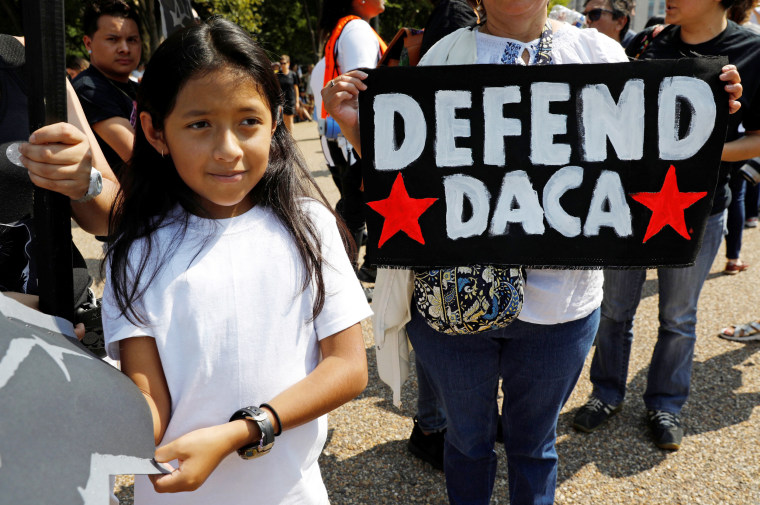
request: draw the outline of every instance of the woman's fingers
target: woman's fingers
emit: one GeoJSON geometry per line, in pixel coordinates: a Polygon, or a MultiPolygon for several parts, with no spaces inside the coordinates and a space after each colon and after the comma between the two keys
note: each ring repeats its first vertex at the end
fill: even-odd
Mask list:
{"type": "Polygon", "coordinates": [[[736,112],[740,109],[741,105],[738,99],[742,96],[743,88],[740,75],[735,65],[727,65],[723,67],[719,79],[728,83],[723,87],[729,95],[729,112],[732,114],[736,112]]]}
{"type": "Polygon", "coordinates": [[[74,126],[67,123],[58,123],[40,128],[31,135],[29,141],[20,145],[21,163],[27,168],[31,182],[39,187],[63,194],[74,200],[82,197],[88,190],[92,159],[88,141],[84,134],[74,126]]]}

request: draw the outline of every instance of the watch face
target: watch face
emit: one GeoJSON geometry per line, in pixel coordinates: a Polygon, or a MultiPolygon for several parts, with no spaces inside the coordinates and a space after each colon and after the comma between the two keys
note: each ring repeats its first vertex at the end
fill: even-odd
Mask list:
{"type": "Polygon", "coordinates": [[[91,185],[90,192],[95,196],[99,195],[102,191],[103,184],[102,181],[102,175],[99,171],[95,170],[93,173],[94,176],[91,181],[91,185]]]}

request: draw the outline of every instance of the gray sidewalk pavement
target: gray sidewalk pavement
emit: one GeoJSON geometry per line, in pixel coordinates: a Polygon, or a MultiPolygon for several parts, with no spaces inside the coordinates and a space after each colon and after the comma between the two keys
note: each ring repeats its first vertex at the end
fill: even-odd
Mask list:
{"type": "MultiPolygon", "coordinates": [[[[645,387],[647,367],[656,338],[658,297],[655,271],[649,271],[637,317],[629,376],[629,393],[622,411],[593,435],[577,433],[570,426],[573,413],[584,403],[590,391],[588,376],[589,356],[575,391],[560,416],[557,447],[560,460],[556,504],[707,504],[760,505],[760,398],[760,343],[740,344],[717,338],[718,330],[731,323],[742,324],[760,317],[760,229],[745,230],[742,258],[753,266],[737,276],[722,275],[725,259],[722,247],[704,287],[699,307],[698,339],[695,352],[691,396],[683,412],[685,435],[681,450],[673,453],[658,450],[649,439],[642,396],[645,387]]],[[[370,367],[370,383],[362,395],[329,415],[329,438],[319,463],[333,504],[447,504],[443,474],[411,456],[405,448],[415,410],[416,386],[414,376],[403,386],[401,409],[392,406],[390,389],[379,380],[376,371],[371,323],[365,320],[363,326],[370,367]]],[[[316,179],[333,204],[338,195],[324,162],[314,123],[296,123],[294,133],[316,179]]],[[[504,449],[497,448],[499,464],[492,504],[509,503],[504,449]]],[[[75,238],[95,274],[101,249],[99,244],[75,230],[75,238]]],[[[121,504],[131,505],[131,476],[118,478],[121,504]]]]}

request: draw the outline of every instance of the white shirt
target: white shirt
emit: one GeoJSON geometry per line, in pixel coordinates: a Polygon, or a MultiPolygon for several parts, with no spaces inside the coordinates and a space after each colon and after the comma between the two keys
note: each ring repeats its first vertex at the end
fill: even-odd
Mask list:
{"type": "MultiPolygon", "coordinates": [[[[579,319],[586,316],[600,306],[603,295],[603,273],[599,270],[572,270],[526,269],[526,280],[524,288],[524,304],[518,319],[535,324],[557,324],[579,319]]],[[[552,45],[552,63],[557,64],[582,63],[608,63],[629,61],[624,51],[618,43],[594,30],[582,30],[563,23],[560,28],[553,32],[552,45]]],[[[527,43],[476,32],[477,64],[500,63],[505,53],[517,54],[516,64],[524,64],[521,55],[524,49],[528,49],[531,65],[534,61],[539,39],[527,43]]]]}
{"type": "Polygon", "coordinates": [[[349,22],[345,25],[337,42],[337,66],[340,74],[359,68],[375,68],[381,57],[379,42],[377,36],[371,26],[365,21],[360,19],[356,19],[349,22]]]}
{"type": "MultiPolygon", "coordinates": [[[[157,230],[154,254],[166,263],[143,297],[149,321],[146,325],[135,326],[117,312],[109,286],[103,298],[103,318],[108,354],[117,359],[119,340],[143,335],[155,338],[172,401],[170,422],[161,445],[199,428],[225,423],[238,408],[265,403],[312,372],[320,359],[318,341],[347,328],[372,314],[345,252],[332,214],[320,204],[310,200],[304,207],[322,235],[322,252],[328,264],[323,266],[326,295],[323,311],[311,322],[315,291],[313,284],[302,292],[303,268],[292,236],[269,209],[257,206],[239,217],[213,221],[191,216],[187,234],[174,253],[168,254],[166,245],[178,228],[174,223],[157,230]],[[211,231],[210,237],[199,253],[199,247],[211,231]]],[[[326,504],[329,500],[316,463],[327,435],[326,415],[280,435],[269,455],[247,462],[234,453],[226,458],[197,492],[156,495],[148,478],[137,476],[135,484],[135,503],[203,505],[254,501],[267,504],[326,504]]],[[[131,257],[140,257],[142,241],[134,245],[131,257]]]]}

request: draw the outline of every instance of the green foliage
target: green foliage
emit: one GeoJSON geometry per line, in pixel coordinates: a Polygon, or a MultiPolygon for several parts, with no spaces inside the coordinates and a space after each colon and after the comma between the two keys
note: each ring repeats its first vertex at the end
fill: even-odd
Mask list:
{"type": "Polygon", "coordinates": [[[256,38],[270,54],[270,58],[274,61],[282,54],[288,54],[293,63],[303,64],[314,63],[319,59],[318,19],[322,6],[321,0],[262,0],[255,10],[262,19],[261,29],[253,33],[256,38]]]}
{"type": "MultiPolygon", "coordinates": [[[[318,22],[324,0],[261,0],[256,9],[262,20],[261,30],[252,32],[269,52],[273,61],[282,54],[289,54],[293,62],[302,64],[315,63],[322,55],[322,47],[318,32],[318,22]]],[[[428,0],[388,0],[385,12],[372,21],[382,38],[388,43],[400,28],[405,26],[417,28],[423,28],[432,10],[432,3],[428,0]]]]}
{"type": "MultiPolygon", "coordinates": [[[[318,36],[318,22],[324,0],[194,0],[190,2],[203,20],[217,14],[238,24],[254,36],[270,54],[273,61],[283,54],[289,54],[294,63],[306,64],[316,62],[321,56],[322,46],[318,36]]],[[[387,0],[386,11],[372,22],[384,40],[389,43],[400,27],[423,28],[432,9],[432,3],[428,0],[387,0]]],[[[65,33],[67,54],[87,57],[82,41],[83,34],[81,16],[85,0],[64,0],[66,22],[65,33]]],[[[144,41],[144,58],[146,61],[151,50],[160,43],[156,23],[147,23],[144,19],[153,9],[153,0],[127,0],[134,4],[143,21],[140,28],[144,41]]],[[[0,33],[22,34],[22,25],[20,10],[21,0],[0,0],[0,33]]],[[[550,6],[556,3],[568,4],[569,0],[551,0],[550,6]]]]}
{"type": "Polygon", "coordinates": [[[432,12],[433,4],[428,0],[388,0],[385,5],[386,7],[385,12],[378,17],[380,30],[379,33],[386,42],[390,42],[400,28],[405,27],[416,28],[421,29],[425,27],[428,18],[432,12]]]}
{"type": "Polygon", "coordinates": [[[247,31],[252,34],[260,31],[262,23],[262,17],[258,11],[259,7],[266,0],[192,0],[192,4],[196,11],[202,19],[206,19],[214,15],[220,16],[237,24],[247,31]]]}

